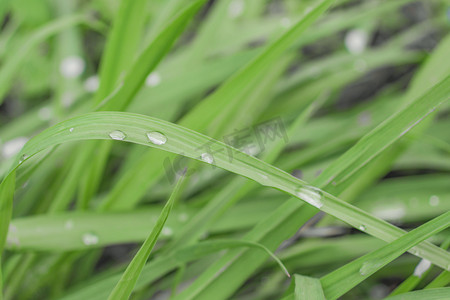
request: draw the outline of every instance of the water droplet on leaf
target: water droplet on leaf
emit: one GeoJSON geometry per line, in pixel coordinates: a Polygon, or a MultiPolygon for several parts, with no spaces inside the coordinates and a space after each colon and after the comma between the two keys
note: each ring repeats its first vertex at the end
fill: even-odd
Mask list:
{"type": "Polygon", "coordinates": [[[111,132],[110,131],[109,135],[112,139],[117,140],[123,140],[127,137],[126,136],[122,131],[116,130],[111,132]]]}
{"type": "Polygon", "coordinates": [[[214,160],[213,156],[209,153],[202,153],[201,156],[201,160],[207,163],[211,164],[215,161],[214,160]]]}
{"type": "Polygon", "coordinates": [[[83,243],[88,246],[93,245],[94,245],[98,244],[99,240],[98,236],[95,234],[90,232],[88,233],[83,234],[82,239],[83,243]]]}
{"type": "Polygon", "coordinates": [[[323,206],[322,197],[322,192],[321,190],[314,187],[309,186],[305,186],[298,189],[296,193],[298,197],[319,209],[323,206]]]}
{"type": "Polygon", "coordinates": [[[167,137],[163,134],[159,132],[153,131],[155,132],[151,132],[147,133],[147,136],[150,142],[156,145],[162,145],[166,143],[167,141],[167,137]]]}

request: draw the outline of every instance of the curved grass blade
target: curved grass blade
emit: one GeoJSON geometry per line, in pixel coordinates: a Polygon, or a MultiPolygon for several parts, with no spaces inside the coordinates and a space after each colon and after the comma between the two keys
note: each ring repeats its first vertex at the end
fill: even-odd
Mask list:
{"type": "MultiPolygon", "coordinates": [[[[262,245],[257,243],[247,241],[227,239],[215,239],[197,243],[193,245],[184,247],[171,252],[166,255],[158,257],[151,261],[145,266],[139,279],[136,285],[136,289],[139,289],[158,279],[173,270],[185,264],[199,259],[223,250],[243,247],[254,248],[261,250],[271,257],[280,267],[283,272],[288,276],[288,271],[279,258],[268,249],[262,245]]],[[[100,300],[107,297],[107,291],[110,290],[119,279],[119,275],[113,275],[92,284],[81,290],[71,293],[60,300],[72,300],[86,298],[94,300],[100,300]]]]}
{"type": "MultiPolygon", "coordinates": [[[[323,0],[302,19],[276,41],[268,46],[264,51],[250,62],[241,70],[234,75],[222,85],[210,96],[204,100],[192,110],[180,121],[180,125],[193,129],[200,132],[206,132],[213,137],[227,133],[222,131],[226,125],[231,123],[240,112],[246,112],[240,107],[244,100],[249,100],[242,97],[248,92],[248,88],[256,85],[262,74],[268,71],[282,54],[291,47],[299,37],[318,17],[324,13],[335,0],[323,0]]],[[[133,168],[133,171],[126,174],[119,182],[115,189],[111,191],[108,197],[105,201],[109,209],[126,209],[135,205],[146,191],[148,187],[148,179],[144,182],[139,182],[135,177],[157,178],[163,174],[153,169],[154,164],[164,158],[159,157],[153,153],[149,153],[141,158],[141,163],[133,168]]]]}
{"type": "Polygon", "coordinates": [[[150,234],[145,241],[126,269],[121,278],[108,297],[109,300],[121,300],[129,298],[140,275],[145,264],[148,259],[153,248],[162,230],[173,207],[174,202],[180,197],[179,193],[185,178],[183,175],[180,179],[175,187],[173,192],[163,209],[155,225],[150,234]]]}
{"type": "MultiPolygon", "coordinates": [[[[147,47],[134,62],[120,85],[113,90],[106,98],[102,98],[103,102],[97,106],[97,110],[124,110],[131,102],[135,95],[143,84],[147,76],[159,63],[170,50],[175,41],[182,33],[200,7],[204,4],[205,0],[197,0],[179,13],[167,26],[147,47]]],[[[80,208],[86,208],[90,199],[97,189],[109,152],[111,144],[95,142],[80,148],[74,162],[70,172],[54,200],[54,210],[59,210],[66,207],[71,199],[80,180],[81,182],[80,196],[78,202],[80,208]],[[89,159],[95,151],[99,151],[96,155],[97,159],[93,162],[89,159]],[[85,176],[81,176],[84,172],[85,176]]],[[[111,76],[108,80],[114,80],[111,76]]]]}
{"type": "MultiPolygon", "coordinates": [[[[204,144],[212,142],[210,138],[171,123],[149,117],[126,113],[110,112],[93,113],[62,122],[44,131],[29,141],[19,155],[14,168],[18,167],[23,160],[36,153],[54,145],[69,141],[84,139],[111,139],[110,133],[120,130],[125,136],[123,140],[149,146],[157,147],[170,152],[179,153],[180,149],[184,150],[182,155],[202,161],[202,157],[212,155],[199,150],[204,144]],[[165,137],[162,145],[157,146],[148,139],[147,134],[155,132],[163,133],[165,137]]],[[[252,179],[263,185],[279,189],[307,202],[312,205],[356,227],[364,225],[367,233],[389,242],[402,235],[402,230],[363,211],[331,195],[311,186],[272,166],[226,145],[217,141],[211,148],[214,154],[213,160],[209,159],[208,162],[230,171],[252,179]]],[[[425,243],[418,246],[421,252],[419,256],[425,258],[446,270],[449,254],[441,249],[430,244],[425,243]]],[[[450,89],[450,76],[422,98],[433,104],[435,100],[438,104],[448,98],[446,91],[450,89]]],[[[5,236],[8,228],[3,228],[2,232],[5,236]]],[[[412,129],[411,125],[407,124],[407,129],[412,129]]],[[[2,201],[12,201],[12,199],[2,199],[2,201]]],[[[3,184],[0,188],[6,188],[3,184]]]]}

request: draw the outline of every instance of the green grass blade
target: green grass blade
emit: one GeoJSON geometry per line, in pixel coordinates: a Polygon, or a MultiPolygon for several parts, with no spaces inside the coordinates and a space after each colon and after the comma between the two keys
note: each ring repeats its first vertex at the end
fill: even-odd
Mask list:
{"type": "Polygon", "coordinates": [[[64,30],[64,29],[82,24],[90,25],[90,26],[94,25],[86,15],[70,15],[72,16],[63,17],[43,26],[35,31],[30,36],[26,38],[26,41],[17,52],[11,54],[11,57],[7,57],[4,62],[0,71],[0,104],[2,103],[8,90],[11,86],[10,84],[15,73],[21,65],[26,57],[32,49],[45,40],[55,34],[64,30]]]}
{"type": "MultiPolygon", "coordinates": [[[[147,76],[160,62],[169,51],[176,40],[182,33],[195,14],[200,8],[204,4],[204,0],[197,0],[179,13],[142,52],[132,65],[126,74],[122,84],[113,91],[105,91],[109,96],[105,98],[103,94],[99,94],[103,101],[101,105],[96,108],[99,110],[124,110],[129,105],[136,94],[142,86],[147,76]]],[[[73,167],[54,201],[54,206],[60,209],[66,207],[72,197],[77,185],[81,181],[80,195],[78,203],[80,208],[86,208],[97,188],[112,144],[102,143],[100,147],[97,142],[80,147],[73,167]],[[94,164],[88,159],[96,152],[96,160],[94,164]]],[[[108,65],[114,65],[114,61],[110,62],[109,58],[104,58],[108,60],[108,65]]],[[[114,77],[106,77],[110,80],[114,80],[114,77]]],[[[109,70],[111,67],[104,67],[109,70]]],[[[123,1],[127,3],[130,1],[123,1]]]]}
{"type": "Polygon", "coordinates": [[[120,300],[129,298],[140,275],[145,264],[148,259],[153,248],[161,232],[172,209],[174,203],[179,196],[180,188],[182,187],[185,177],[182,177],[178,182],[174,189],[174,190],[162,211],[158,219],[154,228],[128,266],[117,284],[112,291],[108,299],[111,300],[120,300]]]}
{"type": "Polygon", "coordinates": [[[294,275],[295,283],[295,300],[311,299],[312,300],[324,300],[326,299],[324,295],[320,280],[315,278],[304,276],[297,274],[294,275]]]}
{"type": "Polygon", "coordinates": [[[442,287],[444,287],[450,284],[450,271],[446,270],[447,271],[444,271],[440,274],[430,283],[424,288],[426,289],[432,289],[442,287]]]}
{"type": "Polygon", "coordinates": [[[131,1],[121,0],[111,32],[109,34],[101,61],[100,66],[100,83],[99,88],[95,96],[95,103],[97,104],[113,90],[117,82],[121,72],[125,71],[132,62],[136,56],[141,35],[145,19],[146,5],[146,1],[142,0],[131,1]]]}
{"type": "MultiPolygon", "coordinates": [[[[204,144],[208,143],[210,139],[197,133],[167,122],[139,115],[124,113],[92,113],[63,122],[48,129],[29,141],[19,155],[27,157],[54,145],[65,142],[83,139],[109,139],[112,132],[119,130],[126,134],[124,140],[148,146],[155,146],[148,141],[147,133],[156,131],[163,132],[169,142],[158,147],[170,152],[177,153],[182,149],[186,151],[182,155],[202,161],[202,151],[198,151],[204,144]]],[[[311,204],[320,208],[324,211],[356,227],[364,225],[367,233],[388,241],[392,241],[403,234],[401,230],[326,193],[314,188],[284,172],[253,157],[247,155],[218,141],[211,149],[216,152],[214,159],[214,164],[230,171],[252,179],[264,185],[280,189],[311,204]],[[227,151],[216,151],[218,149],[227,149],[227,151]],[[230,152],[233,158],[230,163],[230,152]]],[[[424,244],[419,246],[423,257],[442,267],[447,268],[446,258],[449,254],[436,247],[429,248],[431,245],[424,244]]],[[[445,85],[446,81],[450,81],[450,77],[423,98],[430,99],[447,96],[442,94],[450,85],[445,85]]],[[[14,167],[20,166],[20,159],[18,158],[14,167]]],[[[12,201],[10,198],[2,201],[12,201]]],[[[5,188],[2,184],[1,188],[5,188]]]]}
{"type": "Polygon", "coordinates": [[[177,15],[142,52],[130,68],[123,80],[123,84],[119,85],[119,89],[106,98],[101,98],[102,101],[99,110],[122,110],[128,106],[134,96],[142,86],[147,76],[159,63],[172,47],[175,41],[181,34],[197,12],[204,4],[205,0],[196,0],[177,15]]]}
{"type": "Polygon", "coordinates": [[[337,299],[358,284],[414,246],[450,226],[450,211],[409,232],[395,241],[352,262],[321,278],[321,282],[327,299],[337,299]]]}
{"type": "Polygon", "coordinates": [[[438,300],[449,299],[450,297],[450,288],[448,287],[446,288],[440,288],[427,290],[423,290],[415,291],[403,294],[385,298],[385,300],[421,300],[425,299],[430,300],[438,300]]]}
{"type": "MultiPolygon", "coordinates": [[[[200,132],[206,132],[213,137],[217,137],[223,134],[224,124],[230,124],[231,120],[235,121],[236,116],[246,111],[241,108],[247,98],[243,98],[249,88],[257,84],[262,75],[269,70],[281,55],[291,47],[298,40],[300,35],[335,1],[331,0],[323,0],[302,19],[276,41],[269,45],[260,55],[255,58],[218,88],[214,93],[199,104],[184,117],[180,122],[181,125],[200,132]]],[[[144,182],[139,182],[135,177],[157,178],[163,174],[153,169],[152,166],[163,158],[152,153],[142,156],[141,162],[119,182],[115,189],[112,190],[109,196],[105,201],[107,202],[106,206],[110,209],[117,209],[128,208],[136,204],[145,192],[148,186],[148,179],[144,182]]]]}

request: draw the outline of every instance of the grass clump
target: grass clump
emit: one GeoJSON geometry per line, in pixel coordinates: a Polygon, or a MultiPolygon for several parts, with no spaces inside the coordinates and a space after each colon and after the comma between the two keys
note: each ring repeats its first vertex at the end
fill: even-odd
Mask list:
{"type": "Polygon", "coordinates": [[[449,211],[450,207],[450,154],[449,117],[450,81],[448,1],[350,1],[346,0],[296,1],[197,0],[186,3],[177,0],[153,2],[116,0],[74,1],[67,5],[54,1],[20,1],[5,1],[0,8],[4,20],[0,33],[2,67],[0,71],[0,207],[1,299],[338,299],[445,299],[450,297],[449,211]]]}

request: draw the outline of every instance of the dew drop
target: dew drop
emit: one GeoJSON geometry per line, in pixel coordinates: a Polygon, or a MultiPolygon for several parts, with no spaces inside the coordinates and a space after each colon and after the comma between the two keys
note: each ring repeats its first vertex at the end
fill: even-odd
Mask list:
{"type": "Polygon", "coordinates": [[[371,124],[372,120],[372,116],[370,112],[368,111],[364,111],[360,113],[357,118],[358,125],[363,126],[367,126],[371,124]]]}
{"type": "Polygon", "coordinates": [[[110,131],[109,135],[112,139],[117,140],[123,140],[127,137],[126,136],[122,131],[116,130],[111,132],[110,131]]]}
{"type": "Polygon", "coordinates": [[[420,255],[420,251],[415,247],[413,247],[409,252],[414,255],[418,256],[420,255]]]}
{"type": "Polygon", "coordinates": [[[171,236],[173,234],[173,230],[169,227],[165,227],[167,226],[163,227],[162,231],[160,232],[165,236],[171,236]]]}
{"type": "Polygon", "coordinates": [[[280,21],[280,23],[283,28],[287,28],[291,27],[292,23],[291,19],[287,17],[283,17],[280,21]]]}
{"type": "Polygon", "coordinates": [[[202,153],[201,156],[201,160],[209,164],[211,164],[215,161],[214,160],[213,156],[209,153],[202,153]]]}
{"type": "Polygon", "coordinates": [[[429,198],[429,202],[431,206],[438,206],[440,202],[440,200],[438,196],[434,195],[433,195],[429,198]]]}
{"type": "Polygon", "coordinates": [[[261,177],[261,178],[265,180],[269,179],[267,175],[260,173],[257,174],[261,177]]]}
{"type": "Polygon", "coordinates": [[[88,92],[92,93],[98,90],[99,86],[99,79],[97,75],[94,75],[87,78],[84,83],[84,89],[88,92]]]}
{"type": "Polygon", "coordinates": [[[51,119],[52,115],[52,111],[50,107],[43,107],[39,109],[38,114],[39,118],[43,121],[47,121],[47,120],[51,119]]]}
{"type": "Polygon", "coordinates": [[[18,153],[28,141],[28,138],[24,137],[18,137],[16,138],[8,141],[4,143],[1,149],[1,153],[4,158],[8,158],[12,157],[18,153]]]}
{"type": "Polygon", "coordinates": [[[20,162],[22,162],[28,158],[29,156],[30,155],[23,154],[21,157],[20,162]]]}
{"type": "Polygon", "coordinates": [[[359,271],[359,273],[363,276],[369,275],[375,272],[382,267],[382,263],[381,265],[378,261],[371,260],[368,260],[363,263],[359,271]]]}
{"type": "Polygon", "coordinates": [[[81,75],[83,72],[85,68],[85,62],[81,57],[77,56],[68,56],[62,60],[59,69],[62,76],[69,79],[71,78],[75,78],[81,75]]]}
{"type": "Polygon", "coordinates": [[[70,219],[66,221],[64,225],[64,228],[68,230],[69,230],[73,229],[74,225],[74,224],[73,220],[70,219]]]}
{"type": "Polygon", "coordinates": [[[91,232],[83,234],[82,239],[83,243],[88,246],[93,245],[94,245],[98,244],[99,240],[98,236],[95,234],[91,232]]]}
{"type": "Polygon", "coordinates": [[[359,228],[359,230],[364,231],[366,231],[366,226],[364,225],[360,225],[359,228]]]}
{"type": "Polygon", "coordinates": [[[228,14],[230,17],[231,18],[237,18],[243,14],[245,6],[245,4],[243,0],[232,0],[229,5],[228,10],[228,14]]]}
{"type": "Polygon", "coordinates": [[[70,92],[64,92],[61,97],[61,101],[64,107],[68,108],[69,107],[75,102],[76,98],[74,94],[70,92]]]}
{"type": "Polygon", "coordinates": [[[363,52],[366,48],[368,40],[368,35],[365,31],[358,29],[353,29],[355,30],[351,30],[346,34],[345,39],[345,45],[348,51],[352,54],[359,54],[363,52]]]}
{"type": "Polygon", "coordinates": [[[188,219],[188,215],[185,213],[180,213],[178,217],[178,220],[181,222],[186,222],[188,219]]]}
{"type": "Polygon", "coordinates": [[[394,205],[396,206],[386,207],[378,207],[373,210],[373,214],[378,217],[383,219],[392,221],[401,220],[406,214],[406,210],[404,206],[402,205],[394,205]]]}
{"type": "Polygon", "coordinates": [[[13,246],[20,246],[20,242],[18,237],[17,236],[17,227],[11,224],[9,226],[9,233],[7,236],[7,241],[6,241],[8,245],[13,246]]]}
{"type": "Polygon", "coordinates": [[[321,190],[314,187],[308,186],[306,187],[302,187],[298,189],[296,193],[298,197],[319,209],[323,206],[322,197],[322,192],[321,190]]]}
{"type": "Polygon", "coordinates": [[[147,86],[152,87],[159,85],[161,81],[161,79],[160,75],[156,72],[151,72],[147,77],[145,82],[147,86]]]}
{"type": "Polygon", "coordinates": [[[162,145],[166,143],[167,141],[167,137],[163,134],[159,132],[153,131],[155,132],[151,132],[147,133],[147,136],[150,142],[156,145],[162,145]]]}

